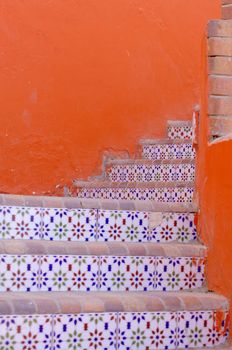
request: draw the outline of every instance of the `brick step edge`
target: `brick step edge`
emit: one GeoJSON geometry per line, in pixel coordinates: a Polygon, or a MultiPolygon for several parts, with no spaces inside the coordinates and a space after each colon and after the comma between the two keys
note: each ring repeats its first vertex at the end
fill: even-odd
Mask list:
{"type": "Polygon", "coordinates": [[[184,121],[176,120],[168,120],[167,123],[167,127],[176,127],[174,126],[181,127],[192,127],[193,125],[192,120],[182,120],[184,121]]]}
{"type": "Polygon", "coordinates": [[[0,254],[21,255],[77,255],[108,256],[146,256],[169,257],[206,257],[207,253],[207,248],[199,243],[190,244],[185,244],[171,243],[167,244],[153,243],[103,242],[77,242],[34,240],[36,241],[28,240],[0,240],[0,254]]]}
{"type": "Polygon", "coordinates": [[[160,160],[149,160],[141,158],[142,159],[108,159],[106,163],[107,166],[118,165],[137,165],[135,164],[142,165],[160,165],[164,164],[171,165],[193,164],[194,166],[195,162],[194,160],[184,159],[178,159],[168,160],[164,159],[160,160]]]}
{"type": "Polygon", "coordinates": [[[163,145],[192,145],[192,144],[191,140],[179,139],[166,139],[168,138],[163,139],[159,139],[153,138],[155,139],[141,139],[139,140],[139,144],[143,146],[144,145],[152,145],[156,146],[163,145]]]}
{"type": "Polygon", "coordinates": [[[158,188],[177,188],[194,187],[195,183],[190,181],[186,181],[166,182],[143,182],[139,183],[135,182],[129,182],[125,183],[117,182],[112,182],[108,180],[94,181],[78,180],[74,180],[73,182],[74,186],[82,188],[82,187],[91,188],[121,188],[125,189],[132,188],[142,188],[140,189],[149,188],[155,189],[158,188]]]}
{"type": "Polygon", "coordinates": [[[224,297],[217,294],[205,292],[169,292],[164,292],[74,292],[35,292],[31,293],[25,292],[16,292],[12,293],[4,292],[0,293],[0,315],[21,315],[44,314],[88,313],[95,312],[99,313],[104,312],[151,312],[174,311],[198,311],[217,310],[228,311],[229,307],[229,301],[224,297]]]}
{"type": "Polygon", "coordinates": [[[46,196],[24,195],[16,195],[0,194],[0,205],[5,206],[18,206],[31,207],[54,208],[81,209],[93,209],[118,210],[139,211],[162,212],[191,212],[193,213],[198,211],[196,203],[164,203],[147,200],[142,201],[136,200],[125,200],[103,199],[80,198],[76,197],[68,197],[46,196]]]}

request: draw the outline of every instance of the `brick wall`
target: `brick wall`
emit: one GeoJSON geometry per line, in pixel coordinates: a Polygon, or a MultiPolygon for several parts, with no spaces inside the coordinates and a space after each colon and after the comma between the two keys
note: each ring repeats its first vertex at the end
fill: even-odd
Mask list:
{"type": "Polygon", "coordinates": [[[232,0],[222,0],[222,20],[213,20],[209,22],[208,29],[208,72],[209,76],[208,83],[209,91],[208,112],[210,120],[210,134],[212,138],[224,136],[232,132],[232,0]]]}

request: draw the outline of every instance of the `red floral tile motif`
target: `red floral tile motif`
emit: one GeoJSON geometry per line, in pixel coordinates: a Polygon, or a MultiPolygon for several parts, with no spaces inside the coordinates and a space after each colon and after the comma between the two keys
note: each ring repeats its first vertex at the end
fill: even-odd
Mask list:
{"type": "Polygon", "coordinates": [[[57,256],[41,256],[41,263],[39,280],[40,282],[40,291],[94,291],[98,289],[99,267],[99,258],[94,256],[63,256],[65,255],[57,256]]]}
{"type": "Polygon", "coordinates": [[[197,232],[195,220],[195,213],[163,213],[162,216],[162,220],[158,226],[151,228],[150,235],[150,240],[154,242],[159,242],[163,243],[167,242],[176,241],[183,243],[186,243],[197,239],[197,232]]]}
{"type": "Polygon", "coordinates": [[[187,159],[191,160],[195,159],[195,151],[191,144],[189,143],[184,143],[182,144],[159,144],[147,145],[143,145],[142,152],[142,156],[144,159],[153,160],[176,160],[187,159]]]}
{"type": "Polygon", "coordinates": [[[177,339],[177,317],[176,313],[166,312],[157,313],[119,313],[118,338],[118,350],[128,350],[137,349],[141,350],[164,349],[176,349],[177,339]]]}
{"type": "Polygon", "coordinates": [[[168,138],[173,140],[180,139],[189,140],[193,138],[193,131],[192,126],[179,126],[175,125],[177,126],[168,126],[168,138]]]}
{"type": "Polygon", "coordinates": [[[100,257],[100,289],[107,291],[133,291],[140,290],[138,291],[154,290],[154,281],[155,261],[155,257],[139,257],[141,256],[133,257],[129,256],[123,257],[119,256],[115,257],[111,256],[107,256],[103,257],[100,257]]]}
{"type": "Polygon", "coordinates": [[[117,314],[111,313],[105,313],[103,314],[99,313],[97,314],[89,314],[67,315],[55,315],[54,320],[54,332],[53,343],[54,349],[69,349],[96,350],[100,349],[105,350],[112,349],[116,349],[117,333],[116,329],[117,327],[117,314]]]}
{"type": "Polygon", "coordinates": [[[129,200],[138,200],[142,201],[147,200],[153,200],[158,202],[167,203],[191,203],[193,198],[194,188],[190,187],[177,188],[173,187],[169,188],[123,188],[118,187],[116,188],[112,188],[83,188],[79,191],[77,196],[80,198],[87,198],[106,199],[129,200]]]}
{"type": "Polygon", "coordinates": [[[0,206],[0,239],[41,239],[41,213],[40,208],[26,207],[2,206],[0,206]]]}
{"type": "Polygon", "coordinates": [[[155,289],[163,291],[174,291],[186,289],[194,289],[202,287],[204,283],[205,279],[204,271],[205,269],[205,258],[189,258],[185,257],[171,258],[167,257],[167,258],[162,257],[157,259],[155,275],[155,289]]]}
{"type": "Polygon", "coordinates": [[[96,241],[96,226],[97,210],[87,209],[69,209],[51,208],[42,209],[42,238],[46,240],[86,241],[96,241]]]}
{"type": "Polygon", "coordinates": [[[194,181],[195,173],[195,164],[154,164],[150,165],[144,164],[132,164],[130,165],[113,165],[109,168],[108,172],[108,176],[111,182],[117,182],[124,183],[131,182],[161,182],[184,181],[194,181]]]}
{"type": "Polygon", "coordinates": [[[148,213],[144,212],[125,211],[98,210],[98,241],[117,241],[140,242],[144,242],[148,241],[148,213]]]}
{"type": "Polygon", "coordinates": [[[0,349],[5,350],[40,350],[51,349],[52,339],[52,315],[34,315],[32,316],[5,316],[0,318],[0,349]]]}
{"type": "Polygon", "coordinates": [[[21,256],[11,255],[0,255],[0,292],[6,291],[10,291],[14,292],[19,291],[28,291],[28,292],[32,291],[36,291],[38,288],[38,281],[39,261],[39,257],[30,255],[21,256]]]}

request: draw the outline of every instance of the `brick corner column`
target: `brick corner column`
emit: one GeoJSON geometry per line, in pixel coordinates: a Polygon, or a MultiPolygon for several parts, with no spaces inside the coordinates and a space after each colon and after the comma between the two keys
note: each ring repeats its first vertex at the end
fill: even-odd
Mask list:
{"type": "MultiPolygon", "coordinates": [[[[211,138],[220,137],[224,136],[232,132],[232,19],[230,20],[213,20],[209,22],[208,27],[208,82],[209,86],[208,111],[210,122],[210,134],[211,138]]],[[[232,9],[232,0],[222,0],[222,7],[231,5],[232,9]]]]}

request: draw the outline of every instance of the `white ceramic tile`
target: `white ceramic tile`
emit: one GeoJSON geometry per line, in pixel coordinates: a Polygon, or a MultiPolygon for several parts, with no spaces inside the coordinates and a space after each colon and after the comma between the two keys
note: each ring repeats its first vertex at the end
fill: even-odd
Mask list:
{"type": "Polygon", "coordinates": [[[124,211],[98,210],[98,241],[119,241],[140,242],[144,242],[148,241],[148,213],[144,212],[124,211]]]}
{"type": "Polygon", "coordinates": [[[69,209],[51,208],[47,208],[42,210],[43,216],[43,232],[42,237],[46,240],[88,241],[96,241],[96,221],[97,211],[90,209],[69,209]]]}

